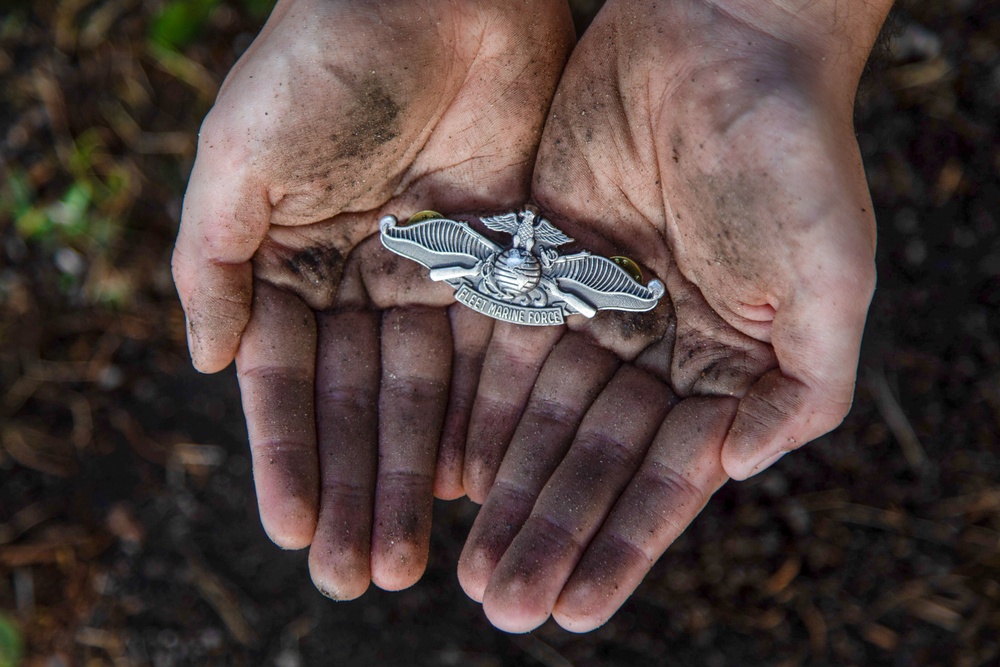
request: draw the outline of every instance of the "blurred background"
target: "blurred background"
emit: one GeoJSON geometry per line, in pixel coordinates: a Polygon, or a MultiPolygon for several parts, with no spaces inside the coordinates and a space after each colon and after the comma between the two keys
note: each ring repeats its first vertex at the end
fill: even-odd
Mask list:
{"type": "MultiPolygon", "coordinates": [[[[235,375],[199,376],[190,367],[184,344],[183,317],[170,280],[169,259],[198,126],[225,73],[251,41],[271,8],[269,0],[2,0],[0,18],[0,666],[195,665],[543,665],[945,665],[963,667],[1000,664],[1000,128],[1000,13],[996,3],[959,0],[914,3],[897,8],[885,48],[873,60],[858,99],[857,127],[880,223],[879,286],[870,316],[854,409],[842,427],[748,482],[726,485],[609,624],[585,636],[568,634],[551,623],[524,637],[500,634],[461,591],[454,572],[462,541],[477,509],[466,501],[437,506],[430,569],[418,586],[394,595],[371,589],[359,602],[331,603],[311,587],[304,553],[284,553],[268,542],[257,519],[235,375]]],[[[601,2],[574,2],[581,31],[601,2]]]]}

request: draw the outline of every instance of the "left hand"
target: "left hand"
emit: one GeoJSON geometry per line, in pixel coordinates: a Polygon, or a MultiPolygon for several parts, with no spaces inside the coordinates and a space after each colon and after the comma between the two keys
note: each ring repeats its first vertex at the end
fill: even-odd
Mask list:
{"type": "MultiPolygon", "coordinates": [[[[573,39],[569,12],[563,0],[526,3],[522,0],[339,0],[280,0],[258,38],[231,71],[203,125],[173,259],[174,276],[187,318],[189,346],[195,366],[206,373],[221,370],[235,358],[247,421],[261,522],[274,542],[285,548],[309,547],[313,581],[327,595],[341,599],[359,596],[372,581],[387,590],[408,587],[420,577],[426,564],[438,446],[449,399],[449,385],[460,395],[464,368],[475,367],[475,344],[489,333],[449,313],[453,290],[424,281],[425,273],[380,248],[377,221],[381,215],[430,207],[451,212],[515,205],[526,199],[540,128],[573,39]]],[[[460,495],[460,457],[450,449],[436,484],[439,495],[460,495]]]]}
{"type": "Polygon", "coordinates": [[[533,196],[556,225],[596,253],[629,255],[666,283],[668,298],[647,314],[602,313],[592,320],[572,319],[565,330],[526,330],[500,324],[494,328],[469,426],[464,487],[473,499],[484,503],[459,563],[459,580],[498,628],[518,632],[533,629],[551,615],[566,629],[585,632],[605,622],[638,585],[651,566],[729,477],[744,479],[839,424],[851,405],[861,335],[874,284],[875,221],[851,121],[854,90],[884,14],[852,15],[852,49],[830,36],[838,17],[819,14],[837,3],[815,2],[812,10],[790,15],[776,2],[682,0],[650,7],[625,0],[610,0],[576,48],[557,91],[536,164],[533,196]]]}

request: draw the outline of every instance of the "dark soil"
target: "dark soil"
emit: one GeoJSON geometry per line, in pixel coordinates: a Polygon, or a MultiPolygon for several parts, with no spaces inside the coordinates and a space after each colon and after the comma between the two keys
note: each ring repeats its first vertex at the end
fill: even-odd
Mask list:
{"type": "Polygon", "coordinates": [[[27,665],[581,665],[1000,665],[1000,480],[1000,13],[994,3],[949,0],[897,10],[893,42],[868,73],[857,107],[858,131],[880,224],[879,286],[869,320],[855,406],[845,425],[750,481],[726,485],[612,621],[590,635],[571,635],[551,623],[524,637],[496,632],[458,586],[455,560],[477,509],[467,501],[437,505],[429,571],[417,586],[397,594],[371,590],[358,602],[332,603],[312,588],[303,553],[283,553],[266,539],[258,520],[234,374],[201,377],[191,369],[185,350],[183,318],[170,281],[169,257],[197,128],[224,74],[261,25],[247,2],[223,1],[205,19],[201,34],[174,53],[146,41],[151,18],[165,4],[110,0],[7,2],[0,11],[0,531],[0,628],[16,626],[25,638],[27,665]]]}

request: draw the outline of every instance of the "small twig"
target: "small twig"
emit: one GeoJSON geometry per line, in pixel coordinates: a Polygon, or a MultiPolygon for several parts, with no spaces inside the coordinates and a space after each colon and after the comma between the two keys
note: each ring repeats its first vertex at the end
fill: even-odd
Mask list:
{"type": "Polygon", "coordinates": [[[857,504],[847,503],[839,507],[824,509],[822,513],[840,522],[889,531],[923,541],[949,546],[961,545],[971,549],[984,556],[988,556],[1000,549],[1000,533],[991,529],[975,526],[956,526],[927,519],[913,517],[902,512],[857,504]]]}
{"type": "Polygon", "coordinates": [[[0,523],[0,545],[11,543],[35,527],[60,513],[63,509],[63,502],[53,499],[35,502],[18,511],[6,523],[0,523]]]}
{"type": "Polygon", "coordinates": [[[907,462],[914,471],[919,473],[925,468],[927,461],[926,453],[909,420],[893,394],[883,373],[867,368],[865,372],[865,377],[872,394],[877,409],[898,443],[907,462]]]}
{"type": "Polygon", "coordinates": [[[937,502],[935,514],[941,517],[973,516],[980,517],[1000,512],[1000,486],[998,486],[952,498],[947,499],[937,502]]]}
{"type": "Polygon", "coordinates": [[[871,623],[861,628],[861,636],[868,642],[878,647],[887,652],[893,652],[897,647],[900,640],[899,634],[886,626],[876,623],[871,623]]]}
{"type": "Polygon", "coordinates": [[[107,630],[91,627],[82,627],[77,630],[74,640],[77,644],[88,647],[101,649],[108,653],[116,663],[123,657],[124,651],[124,643],[121,637],[107,630]]]}
{"type": "Polygon", "coordinates": [[[25,544],[6,545],[0,548],[0,566],[11,568],[23,568],[29,566],[56,563],[67,557],[93,558],[106,549],[111,540],[105,533],[89,534],[82,527],[74,526],[59,530],[42,540],[25,544]]]}
{"type": "Polygon", "coordinates": [[[946,606],[936,599],[928,598],[918,598],[904,603],[904,608],[912,615],[924,621],[951,632],[956,632],[960,630],[963,619],[962,614],[946,606]]]}
{"type": "Polygon", "coordinates": [[[93,435],[93,418],[90,402],[84,394],[74,392],[70,395],[69,404],[73,420],[73,425],[71,439],[75,447],[79,450],[85,449],[91,442],[93,435]]]}
{"type": "Polygon", "coordinates": [[[208,566],[193,549],[184,549],[183,551],[191,572],[193,582],[204,600],[217,612],[232,637],[242,645],[251,647],[257,644],[257,636],[244,614],[239,596],[234,587],[210,570],[208,566]]]}
{"type": "Polygon", "coordinates": [[[0,448],[21,465],[58,477],[70,477],[77,473],[79,466],[73,445],[61,439],[56,438],[41,430],[22,426],[8,425],[0,430],[0,448]]]}
{"type": "Polygon", "coordinates": [[[785,590],[800,573],[802,563],[800,558],[794,556],[787,559],[781,567],[764,583],[763,588],[768,595],[776,595],[785,590]]]}
{"type": "Polygon", "coordinates": [[[814,657],[821,658],[826,652],[828,641],[828,631],[827,624],[821,612],[808,598],[799,605],[797,611],[807,630],[811,650],[814,657]]]}
{"type": "Polygon", "coordinates": [[[514,637],[514,641],[520,648],[537,661],[546,667],[573,667],[572,662],[566,658],[553,647],[549,644],[533,634],[526,634],[514,637]]]}
{"type": "Polygon", "coordinates": [[[19,614],[23,617],[29,617],[34,614],[35,604],[35,598],[33,572],[30,566],[22,566],[14,568],[13,577],[13,585],[15,594],[16,606],[19,614]]]}

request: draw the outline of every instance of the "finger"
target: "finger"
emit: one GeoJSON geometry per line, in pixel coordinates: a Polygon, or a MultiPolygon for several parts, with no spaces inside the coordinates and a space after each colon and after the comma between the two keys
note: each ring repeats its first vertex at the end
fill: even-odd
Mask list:
{"type": "Polygon", "coordinates": [[[316,526],[318,487],[314,402],[314,381],[316,345],[316,327],[312,311],[296,297],[264,283],[254,285],[253,310],[236,357],[237,368],[252,457],[255,484],[262,523],[269,537],[279,546],[289,549],[303,548],[310,544],[316,526]]]}
{"type": "Polygon", "coordinates": [[[470,419],[466,450],[463,483],[467,494],[473,502],[481,503],[485,500],[545,358],[564,332],[564,327],[529,327],[500,322],[496,324],[484,362],[470,419]]]}
{"type": "Polygon", "coordinates": [[[548,618],[564,585],[592,537],[639,466],[648,447],[674,399],[672,392],[652,376],[632,366],[622,366],[588,412],[567,455],[539,497],[531,514],[496,568],[486,588],[483,603],[488,618],[498,628],[513,632],[525,632],[538,626],[548,618]]]}
{"type": "Polygon", "coordinates": [[[845,267],[843,275],[800,290],[793,301],[777,309],[772,330],[772,341],[780,367],[762,376],[743,399],[722,451],[722,460],[727,473],[735,479],[744,479],[765,469],[783,455],[835,428],[849,411],[852,402],[863,329],[875,282],[873,266],[859,266],[856,257],[842,262],[831,259],[832,265],[845,267]]]}
{"type": "Polygon", "coordinates": [[[727,480],[718,458],[722,441],[736,411],[735,398],[686,398],[674,407],[658,432],[642,466],[621,496],[563,587],[553,611],[554,618],[565,629],[576,632],[589,631],[606,622],[633,592],[653,564],[697,515],[711,496],[727,480]]]}
{"type": "Polygon", "coordinates": [[[485,588],[497,564],[528,517],[543,487],[563,458],[585,413],[618,368],[618,359],[605,349],[596,346],[584,335],[568,332],[554,348],[544,364],[493,486],[471,530],[459,561],[458,574],[462,587],[471,598],[481,602],[485,588]]]}
{"type": "Polygon", "coordinates": [[[372,533],[372,580],[381,588],[392,591],[406,588],[417,581],[426,567],[431,523],[435,462],[448,396],[448,384],[451,374],[451,343],[450,325],[446,310],[415,308],[390,309],[383,314],[381,333],[381,351],[382,365],[379,404],[379,454],[375,503],[375,521],[372,533]]]}
{"type": "Polygon", "coordinates": [[[267,230],[270,208],[266,190],[229,151],[210,123],[206,122],[200,138],[198,155],[184,200],[181,223],[172,259],[173,277],[186,315],[188,344],[194,366],[202,372],[217,372],[233,360],[250,316],[252,296],[252,273],[249,261],[260,244],[267,230]]]}
{"type": "Polygon", "coordinates": [[[435,480],[435,497],[447,500],[458,498],[464,495],[463,474],[465,448],[469,422],[485,355],[493,328],[494,320],[478,313],[460,304],[456,304],[449,308],[454,349],[450,395],[439,448],[435,480]]]}
{"type": "Polygon", "coordinates": [[[317,432],[321,483],[319,517],[309,556],[310,573],[317,588],[328,597],[339,600],[354,599],[366,591],[371,578],[371,537],[378,439],[379,347],[379,320],[375,312],[350,310],[320,315],[316,387],[317,432]]]}

